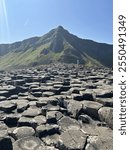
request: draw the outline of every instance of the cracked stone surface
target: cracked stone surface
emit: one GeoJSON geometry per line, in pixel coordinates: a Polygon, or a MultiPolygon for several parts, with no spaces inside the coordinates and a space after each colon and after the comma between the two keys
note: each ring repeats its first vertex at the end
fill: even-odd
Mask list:
{"type": "Polygon", "coordinates": [[[76,150],[112,150],[113,145],[112,140],[113,142],[113,111],[112,70],[105,68],[86,68],[80,65],[78,67],[73,64],[57,64],[53,64],[29,68],[4,71],[0,72],[0,149],[5,150],[76,150]]]}

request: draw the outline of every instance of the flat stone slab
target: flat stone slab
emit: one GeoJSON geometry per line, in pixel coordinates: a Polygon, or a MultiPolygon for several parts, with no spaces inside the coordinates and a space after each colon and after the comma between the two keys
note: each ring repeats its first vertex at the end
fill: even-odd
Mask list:
{"type": "Polygon", "coordinates": [[[13,137],[16,139],[25,138],[23,137],[33,136],[35,134],[35,130],[31,127],[24,126],[16,128],[13,132],[13,137]]]}
{"type": "Polygon", "coordinates": [[[3,90],[5,91],[0,91],[0,96],[10,97],[8,96],[10,96],[9,91],[3,90]]]}
{"type": "Polygon", "coordinates": [[[59,139],[58,146],[59,150],[83,150],[85,146],[86,142],[87,138],[86,140],[86,136],[82,131],[78,130],[68,130],[63,133],[61,135],[59,139]]]}
{"type": "Polygon", "coordinates": [[[96,101],[102,104],[107,107],[113,107],[113,98],[96,98],[96,101]]]}
{"type": "Polygon", "coordinates": [[[93,101],[94,100],[94,96],[92,90],[90,91],[91,90],[86,91],[88,90],[84,91],[80,91],[81,96],[82,94],[83,100],[89,100],[93,101]]]}
{"type": "Polygon", "coordinates": [[[49,135],[53,135],[54,134],[59,133],[59,126],[56,124],[45,124],[47,125],[43,125],[37,126],[36,131],[36,135],[40,137],[45,137],[49,135]]]}
{"type": "Polygon", "coordinates": [[[44,143],[49,146],[53,146],[51,145],[56,146],[57,146],[59,138],[60,138],[60,135],[58,134],[54,134],[46,137],[41,138],[44,143]]]}
{"type": "Polygon", "coordinates": [[[5,121],[4,122],[9,126],[17,126],[17,123],[19,119],[21,116],[21,114],[14,113],[16,114],[10,113],[12,114],[8,114],[6,117],[5,121]]]}
{"type": "Polygon", "coordinates": [[[34,128],[37,126],[37,123],[35,119],[30,117],[21,117],[18,121],[18,126],[30,126],[34,128]]]}
{"type": "Polygon", "coordinates": [[[59,126],[61,127],[61,131],[65,131],[69,129],[80,129],[80,123],[76,120],[69,117],[62,117],[58,122],[59,126]]]}
{"type": "Polygon", "coordinates": [[[0,102],[5,100],[8,99],[4,96],[0,96],[0,102]]]}
{"type": "Polygon", "coordinates": [[[29,101],[27,100],[20,100],[20,99],[16,102],[17,104],[17,111],[20,113],[26,110],[29,106],[29,101]]]}
{"type": "Polygon", "coordinates": [[[33,117],[37,116],[41,114],[41,109],[37,108],[29,108],[23,112],[22,115],[23,116],[29,117],[33,117]]]}
{"type": "Polygon", "coordinates": [[[47,120],[45,116],[41,115],[37,115],[39,116],[34,117],[35,122],[36,120],[37,125],[39,125],[46,124],[47,120]]]}
{"type": "Polygon", "coordinates": [[[82,109],[82,103],[78,102],[79,101],[70,100],[67,106],[67,110],[71,117],[75,118],[79,118],[78,117],[82,109]]]}
{"type": "Polygon", "coordinates": [[[111,89],[94,89],[94,92],[97,98],[112,98],[113,97],[113,93],[111,89]]]}
{"type": "Polygon", "coordinates": [[[90,101],[85,101],[81,104],[83,104],[83,109],[85,114],[86,113],[91,117],[97,119],[99,119],[98,111],[103,105],[101,103],[90,101]]]}
{"type": "Polygon", "coordinates": [[[97,135],[88,136],[90,137],[87,139],[87,144],[85,148],[85,150],[93,150],[97,149],[102,150],[113,150],[113,134],[112,130],[108,129],[110,128],[102,127],[97,127],[95,132],[97,135]]]}
{"type": "Polygon", "coordinates": [[[8,113],[9,112],[11,112],[17,108],[17,105],[16,104],[6,100],[7,101],[0,102],[0,110],[8,113]]]}
{"type": "Polygon", "coordinates": [[[20,139],[15,142],[14,142],[13,146],[13,150],[24,150],[22,149],[29,150],[43,150],[45,147],[44,143],[37,137],[36,137],[31,136],[27,137],[20,139]]]}

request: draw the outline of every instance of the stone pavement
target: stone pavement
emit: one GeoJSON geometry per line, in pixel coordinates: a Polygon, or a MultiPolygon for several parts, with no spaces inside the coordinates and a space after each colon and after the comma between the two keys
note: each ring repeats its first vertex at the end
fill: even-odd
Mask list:
{"type": "Polygon", "coordinates": [[[8,71],[0,71],[0,150],[112,150],[113,132],[113,88],[112,90],[113,81],[112,70],[104,68],[86,68],[82,66],[77,67],[76,65],[70,64],[71,65],[63,64],[49,64],[51,65],[40,66],[32,68],[20,69],[8,71]]]}

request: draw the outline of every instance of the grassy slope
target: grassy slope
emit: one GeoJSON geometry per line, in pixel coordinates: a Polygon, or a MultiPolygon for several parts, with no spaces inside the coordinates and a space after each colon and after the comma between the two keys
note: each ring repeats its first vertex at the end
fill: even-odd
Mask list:
{"type": "MultiPolygon", "coordinates": [[[[42,64],[58,61],[60,60],[61,62],[65,60],[68,63],[72,61],[73,60],[75,64],[76,62],[76,60],[79,59],[78,52],[75,51],[72,46],[68,43],[64,43],[64,50],[60,52],[56,53],[52,51],[49,51],[49,53],[47,55],[43,54],[40,53],[44,51],[44,49],[49,49],[50,43],[49,43],[42,45],[38,47],[34,50],[31,48],[24,52],[20,51],[21,52],[11,52],[5,55],[1,58],[0,59],[0,70],[2,69],[6,69],[11,67],[12,65],[15,69],[16,68],[23,66],[33,65],[35,63],[39,65],[42,64]]],[[[84,61],[86,66],[88,67],[95,66],[101,66],[101,64],[97,61],[89,56],[85,53],[86,54],[82,55],[83,60],[81,61],[84,61]]]]}

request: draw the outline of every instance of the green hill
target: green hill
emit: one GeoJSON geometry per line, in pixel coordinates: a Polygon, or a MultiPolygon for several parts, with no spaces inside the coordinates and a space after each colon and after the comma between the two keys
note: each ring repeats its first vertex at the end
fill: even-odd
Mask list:
{"type": "Polygon", "coordinates": [[[32,66],[51,63],[54,62],[74,63],[78,63],[77,62],[78,59],[81,64],[84,64],[88,66],[101,66],[112,67],[113,63],[113,46],[108,44],[102,43],[98,43],[94,41],[86,39],[82,39],[72,34],[71,34],[61,26],[60,26],[55,29],[53,29],[48,33],[44,35],[41,37],[34,37],[24,40],[20,42],[16,42],[11,44],[0,44],[0,69],[11,68],[16,68],[28,66],[32,66]]]}

